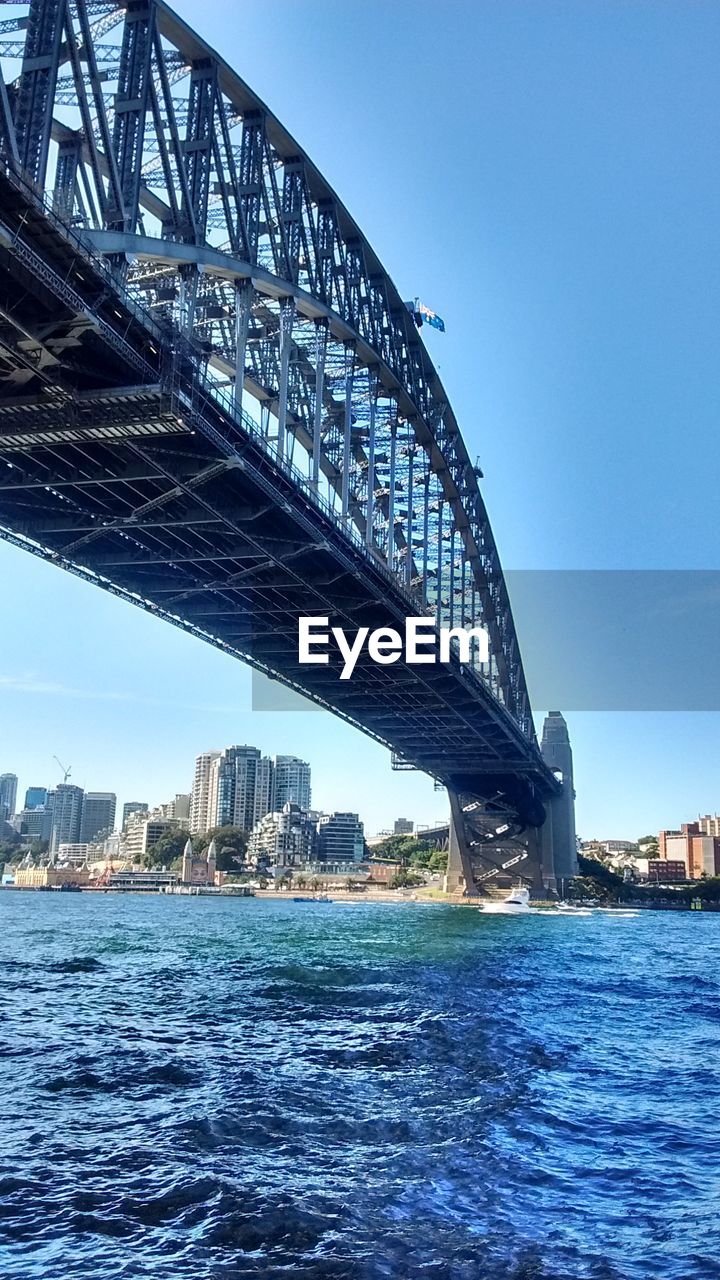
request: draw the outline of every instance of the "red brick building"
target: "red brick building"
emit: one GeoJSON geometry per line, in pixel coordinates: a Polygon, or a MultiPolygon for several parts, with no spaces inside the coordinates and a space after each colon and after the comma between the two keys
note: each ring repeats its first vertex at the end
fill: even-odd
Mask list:
{"type": "MultiPolygon", "coordinates": [[[[670,862],[681,862],[685,864],[687,878],[700,879],[703,875],[710,876],[720,875],[720,836],[708,834],[702,831],[699,822],[682,824],[680,830],[660,831],[659,836],[659,858],[652,861],[651,865],[657,861],[670,862]]],[[[669,875],[661,878],[670,878],[669,875]]]]}

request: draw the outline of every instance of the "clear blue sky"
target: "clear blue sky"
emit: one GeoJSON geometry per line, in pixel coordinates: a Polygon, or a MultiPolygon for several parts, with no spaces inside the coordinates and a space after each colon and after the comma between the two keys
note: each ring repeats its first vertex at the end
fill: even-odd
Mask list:
{"type": "MultiPolygon", "coordinates": [[[[588,0],[557,3],[552,0],[273,0],[180,0],[176,8],[229,59],[308,150],[364,229],[405,297],[419,295],[445,318],[448,332],[428,338],[472,454],[478,453],[485,472],[484,491],[506,567],[519,568],[720,568],[717,476],[720,469],[720,380],[717,357],[720,286],[720,8],[709,0],[588,0]]],[[[404,813],[426,821],[443,812],[443,799],[420,777],[391,774],[385,753],[339,723],[317,713],[254,716],[249,708],[249,676],[237,663],[11,548],[0,547],[4,616],[0,646],[0,769],[19,772],[22,785],[57,780],[52,754],[72,762],[75,781],[128,798],[161,800],[188,786],[196,752],[240,741],[308,756],[318,805],[359,809],[370,832],[404,813]]],[[[576,759],[579,831],[584,835],[632,836],[720,807],[720,718],[713,714],[585,714],[568,715],[576,759]]]]}

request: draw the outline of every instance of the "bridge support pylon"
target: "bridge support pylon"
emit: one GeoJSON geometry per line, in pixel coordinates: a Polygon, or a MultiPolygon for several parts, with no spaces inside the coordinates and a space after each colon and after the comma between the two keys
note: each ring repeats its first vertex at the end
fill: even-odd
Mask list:
{"type": "MultiPolygon", "coordinates": [[[[460,794],[448,789],[450,805],[449,848],[446,887],[447,892],[474,898],[483,892],[478,882],[511,872],[531,885],[533,893],[540,896],[547,890],[562,892],[564,882],[578,874],[575,823],[572,752],[566,722],[560,712],[550,712],[544,722],[541,746],[543,758],[561,784],[561,791],[544,798],[545,820],[541,826],[526,827],[510,839],[484,836],[487,842],[472,841],[473,819],[468,823],[465,817],[481,806],[467,803],[464,811],[460,794]],[[473,846],[479,856],[477,866],[473,857],[473,846]]],[[[498,835],[504,830],[499,826],[498,835]]]]}
{"type": "Polygon", "coordinates": [[[560,712],[550,712],[544,722],[541,743],[541,752],[545,761],[562,782],[562,792],[544,801],[547,817],[542,827],[531,829],[529,852],[534,845],[534,854],[541,870],[541,878],[546,888],[562,890],[563,882],[578,874],[575,816],[575,800],[572,751],[566,722],[560,712]]]}
{"type": "Polygon", "coordinates": [[[456,894],[461,893],[469,897],[479,897],[478,889],[474,879],[470,849],[468,844],[460,799],[456,792],[448,790],[450,805],[449,840],[448,860],[445,886],[448,893],[456,894]]]}

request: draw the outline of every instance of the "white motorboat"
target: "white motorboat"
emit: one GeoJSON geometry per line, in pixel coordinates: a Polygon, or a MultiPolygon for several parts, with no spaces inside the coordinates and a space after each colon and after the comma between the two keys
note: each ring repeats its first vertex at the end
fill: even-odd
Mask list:
{"type": "Polygon", "coordinates": [[[517,887],[504,899],[500,901],[483,902],[479,904],[483,913],[504,914],[526,914],[531,911],[530,902],[530,890],[524,887],[517,887]]]}

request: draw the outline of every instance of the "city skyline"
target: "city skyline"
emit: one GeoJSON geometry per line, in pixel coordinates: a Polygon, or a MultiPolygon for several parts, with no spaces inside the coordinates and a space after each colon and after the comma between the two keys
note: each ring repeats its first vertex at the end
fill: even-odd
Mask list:
{"type": "MultiPolygon", "coordinates": [[[[287,804],[298,807],[303,813],[325,814],[343,812],[337,805],[319,807],[312,804],[312,766],[298,756],[284,751],[267,755],[251,744],[235,745],[200,753],[195,759],[193,779],[187,791],[175,790],[175,800],[161,799],[143,800],[118,798],[116,793],[92,790],[72,781],[70,768],[63,770],[63,781],[46,787],[38,783],[26,783],[11,769],[0,774],[0,788],[17,797],[16,806],[8,808],[7,819],[45,810],[48,815],[48,836],[53,850],[62,843],[88,844],[100,833],[123,832],[132,815],[176,808],[179,802],[183,802],[183,816],[179,824],[193,836],[224,826],[238,826],[250,833],[264,817],[281,812],[287,804]],[[113,821],[102,820],[111,813],[113,821]]],[[[408,821],[394,818],[394,825],[408,821]]]]}

